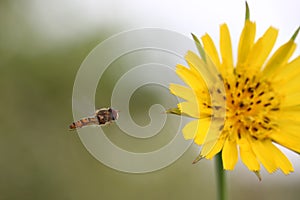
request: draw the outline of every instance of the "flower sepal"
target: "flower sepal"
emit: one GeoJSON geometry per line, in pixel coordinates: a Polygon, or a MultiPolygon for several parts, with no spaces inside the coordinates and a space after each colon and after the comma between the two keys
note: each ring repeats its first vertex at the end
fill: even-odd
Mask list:
{"type": "Polygon", "coordinates": [[[169,108],[171,109],[167,109],[165,112],[168,114],[182,115],[182,113],[179,108],[169,108]]]}
{"type": "Polygon", "coordinates": [[[253,171],[259,180],[260,182],[262,179],[260,172],[261,171],[253,171]]]}

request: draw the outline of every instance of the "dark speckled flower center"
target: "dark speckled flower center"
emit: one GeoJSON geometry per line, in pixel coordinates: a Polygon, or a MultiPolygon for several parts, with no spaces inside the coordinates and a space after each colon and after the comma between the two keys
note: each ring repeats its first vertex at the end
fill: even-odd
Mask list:
{"type": "Polygon", "coordinates": [[[269,83],[265,81],[261,81],[255,76],[249,78],[247,75],[237,74],[235,83],[231,84],[227,81],[225,84],[227,103],[226,111],[227,111],[226,117],[227,125],[225,128],[232,133],[236,133],[239,138],[241,138],[240,134],[245,133],[250,133],[252,137],[256,139],[258,138],[262,139],[268,136],[268,134],[276,125],[272,123],[270,116],[271,112],[275,112],[279,110],[280,99],[269,83]],[[231,130],[235,129],[235,131],[231,130]]]}

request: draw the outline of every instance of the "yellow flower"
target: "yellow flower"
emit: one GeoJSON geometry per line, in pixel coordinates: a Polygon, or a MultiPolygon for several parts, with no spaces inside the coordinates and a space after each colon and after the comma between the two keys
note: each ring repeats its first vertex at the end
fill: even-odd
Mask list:
{"type": "Polygon", "coordinates": [[[193,139],[196,144],[203,145],[200,155],[196,158],[195,163],[202,158],[212,159],[217,153],[222,152],[222,158],[224,169],[233,170],[237,162],[239,153],[242,161],[249,169],[259,175],[261,163],[270,174],[279,169],[286,175],[293,171],[293,166],[284,154],[273,144],[276,143],[300,154],[300,56],[290,61],[296,46],[294,41],[299,31],[299,28],[288,42],[279,47],[272,56],[268,58],[277,38],[278,30],[271,26],[259,39],[255,41],[256,24],[249,20],[249,11],[247,6],[245,23],[239,41],[237,62],[234,66],[230,34],[226,24],[220,25],[220,57],[210,36],[206,34],[201,38],[203,46],[202,59],[190,50],[185,57],[190,68],[177,64],[176,73],[189,87],[173,84],[169,85],[171,93],[186,100],[178,104],[178,108],[169,110],[168,112],[187,115],[197,119],[187,124],[182,131],[185,139],[193,139]],[[203,68],[212,68],[214,64],[220,73],[217,75],[224,85],[213,84],[213,88],[207,85],[203,68]],[[224,122],[215,132],[215,136],[210,136],[206,133],[210,128],[212,121],[217,119],[216,110],[224,110],[224,122]],[[211,96],[214,92],[219,93],[222,98],[216,97],[213,102],[211,96]],[[217,138],[209,148],[205,148],[209,141],[213,141],[213,137],[217,138]],[[225,101],[224,107],[219,106],[221,100],[225,101]]]}

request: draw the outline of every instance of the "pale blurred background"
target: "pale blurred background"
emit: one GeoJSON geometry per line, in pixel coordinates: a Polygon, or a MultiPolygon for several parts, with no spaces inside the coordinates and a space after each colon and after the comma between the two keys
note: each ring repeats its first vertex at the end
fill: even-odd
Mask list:
{"type": "MultiPolygon", "coordinates": [[[[201,35],[207,32],[218,42],[219,24],[226,22],[230,28],[234,47],[236,47],[238,39],[244,20],[245,4],[244,0],[216,1],[191,0],[179,1],[166,0],[138,1],[104,0],[106,1],[36,0],[19,1],[15,0],[0,0],[0,87],[1,94],[0,137],[0,200],[21,199],[64,199],[68,200],[95,199],[216,199],[216,193],[213,161],[202,161],[196,165],[191,164],[199,149],[194,145],[173,165],[155,172],[144,174],[128,174],[116,171],[105,166],[91,156],[82,144],[77,134],[68,132],[68,125],[73,120],[71,107],[73,83],[81,62],[95,46],[113,34],[135,28],[157,27],[176,31],[190,37],[190,32],[201,35]]],[[[281,200],[297,199],[300,195],[300,160],[298,155],[286,151],[294,166],[295,172],[287,177],[280,172],[270,175],[262,171],[263,181],[261,182],[239,162],[234,171],[228,173],[229,195],[231,199],[264,199],[281,200]]],[[[251,19],[257,22],[257,32],[260,36],[268,26],[272,25],[280,29],[276,47],[288,40],[300,24],[300,0],[248,1],[251,11],[251,19]]],[[[147,88],[136,94],[137,103],[130,105],[135,113],[140,116],[147,111],[147,107],[160,99],[156,96],[150,95],[154,90],[147,88]]],[[[113,74],[110,82],[109,73],[105,80],[110,87],[114,81],[113,74]]],[[[106,94],[110,88],[97,95],[97,99],[106,94]]],[[[118,137],[111,137],[118,144],[118,137]]],[[[298,47],[295,54],[299,55],[300,51],[298,47]]],[[[300,38],[295,41],[300,44],[300,38]]],[[[157,94],[162,89],[156,89],[157,94]]],[[[144,121],[148,120],[146,115],[144,121]]]]}

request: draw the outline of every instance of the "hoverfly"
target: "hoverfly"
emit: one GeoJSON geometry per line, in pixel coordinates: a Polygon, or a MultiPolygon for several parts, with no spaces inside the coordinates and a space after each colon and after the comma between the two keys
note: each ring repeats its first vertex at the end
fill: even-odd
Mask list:
{"type": "Polygon", "coordinates": [[[102,108],[97,110],[96,111],[94,115],[94,116],[83,118],[75,122],[74,122],[69,126],[70,130],[74,130],[78,128],[82,128],[83,127],[92,125],[105,126],[105,125],[113,123],[114,121],[118,119],[119,115],[118,116],[118,111],[111,108],[102,108]]]}

